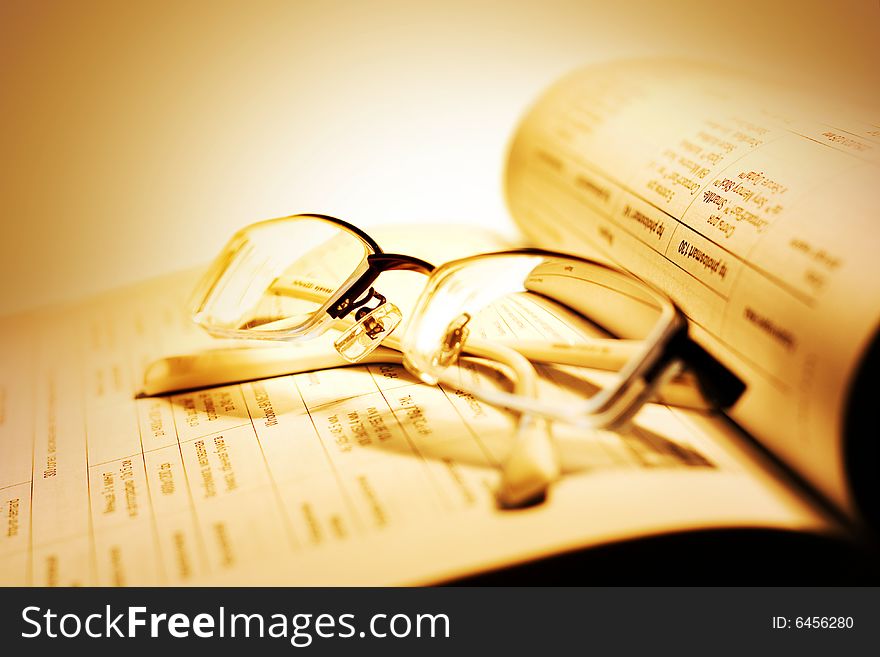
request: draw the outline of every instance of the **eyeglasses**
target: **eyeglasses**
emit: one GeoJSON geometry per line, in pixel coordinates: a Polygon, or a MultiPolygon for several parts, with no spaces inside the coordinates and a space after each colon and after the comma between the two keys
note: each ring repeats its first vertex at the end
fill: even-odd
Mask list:
{"type": "Polygon", "coordinates": [[[423,260],[405,255],[384,253],[374,240],[353,225],[325,215],[306,214],[259,222],[238,231],[215,260],[195,294],[193,319],[214,337],[293,341],[312,339],[333,327],[342,330],[334,346],[345,362],[363,362],[381,344],[401,352],[404,366],[426,384],[443,384],[519,414],[517,435],[503,467],[499,499],[504,506],[520,506],[542,497],[560,470],[549,432],[547,420],[566,422],[587,429],[620,429],[663,387],[685,371],[710,404],[725,409],[743,393],[743,382],[688,337],[686,317],[666,295],[629,274],[583,258],[533,248],[485,254],[453,261],[436,268],[423,260]],[[404,325],[401,336],[392,335],[405,318],[403,312],[374,286],[382,273],[396,270],[419,272],[429,277],[404,325]]]}

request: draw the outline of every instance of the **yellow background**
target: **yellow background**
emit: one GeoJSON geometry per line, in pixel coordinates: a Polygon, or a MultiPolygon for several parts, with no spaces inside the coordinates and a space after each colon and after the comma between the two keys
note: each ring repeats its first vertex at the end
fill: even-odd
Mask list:
{"type": "Polygon", "coordinates": [[[509,225],[499,188],[507,141],[524,109],[554,78],[580,65],[619,57],[678,55],[734,65],[848,101],[875,106],[880,85],[880,4],[875,0],[715,3],[695,0],[602,2],[412,2],[2,2],[0,8],[0,102],[2,230],[0,243],[0,314],[74,297],[207,260],[236,228],[255,220],[302,211],[333,213],[367,227],[380,222],[470,222],[503,229],[509,225]]]}

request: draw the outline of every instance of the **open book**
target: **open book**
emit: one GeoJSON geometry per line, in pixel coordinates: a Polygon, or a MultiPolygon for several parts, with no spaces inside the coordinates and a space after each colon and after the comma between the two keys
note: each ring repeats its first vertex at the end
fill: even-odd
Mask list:
{"type": "Polygon", "coordinates": [[[747,392],[730,416],[845,513],[880,520],[880,449],[868,391],[878,376],[878,324],[880,320],[880,228],[877,223],[876,191],[880,182],[880,124],[849,109],[830,108],[820,99],[799,97],[726,71],[674,62],[636,61],[583,70],[558,83],[532,109],[516,135],[507,167],[507,194],[512,214],[523,231],[539,245],[610,261],[663,288],[690,317],[696,339],[749,382],[747,392]]]}
{"type": "MultiPolygon", "coordinates": [[[[292,374],[169,395],[136,398],[148,373],[169,357],[219,346],[189,323],[184,304],[196,273],[182,273],[73,305],[0,320],[0,583],[45,585],[264,584],[391,584],[439,582],[561,552],[676,532],[722,528],[763,528],[839,537],[849,531],[807,489],[724,416],[658,404],[644,408],[628,432],[583,434],[567,426],[553,427],[565,472],[544,504],[513,512],[498,509],[493,495],[515,421],[510,415],[452,387],[418,384],[393,358],[361,366],[304,371],[331,348],[327,337],[300,345],[254,348],[255,360],[268,348],[288,359],[292,374]]],[[[626,115],[625,101],[651,102],[651,86],[625,67],[599,70],[599,83],[590,88],[590,73],[563,84],[527,118],[512,150],[508,186],[514,217],[538,245],[594,250],[645,276],[638,240],[614,211],[668,239],[681,228],[680,210],[660,216],[645,191],[620,191],[589,174],[626,157],[656,159],[679,142],[661,143],[655,134],[639,142],[640,114],[626,115]],[[600,135],[599,112],[626,137],[606,136],[608,153],[591,151],[587,139],[600,135]],[[608,213],[579,197],[594,184],[598,198],[614,198],[608,213]],[[591,91],[593,100],[578,105],[565,91],[591,91]],[[572,118],[574,106],[596,118],[572,118]],[[615,249],[600,246],[606,233],[615,249]]],[[[805,371],[821,378],[823,396],[811,391],[802,374],[780,392],[745,368],[751,347],[699,313],[714,300],[710,284],[683,282],[666,273],[661,281],[706,332],[707,345],[746,378],[751,390],[733,416],[783,457],[787,424],[781,410],[792,407],[796,423],[803,412],[841,417],[850,380],[877,314],[851,294],[840,301],[848,340],[827,339],[835,368],[815,355],[805,371]],[[779,416],[760,415],[763,403],[773,403],[779,416]]],[[[438,262],[508,245],[479,232],[443,229],[411,239],[397,231],[375,235],[383,246],[438,262]]],[[[830,473],[816,477],[795,458],[786,462],[847,510],[854,509],[842,468],[843,434],[835,428],[809,439],[830,473]]],[[[823,304],[838,297],[837,278],[853,264],[867,274],[858,245],[846,243],[846,258],[827,245],[816,266],[826,268],[826,295],[814,290],[810,308],[826,322],[823,304]]],[[[768,334],[792,331],[793,353],[806,341],[807,320],[782,314],[757,323],[768,334]]],[[[536,324],[519,314],[520,321],[497,322],[510,338],[545,339],[553,318],[536,324]]],[[[713,186],[728,165],[719,159],[700,185],[720,198],[736,192],[713,186]]],[[[739,272],[726,280],[756,292],[753,313],[761,313],[763,289],[739,272]]],[[[785,370],[762,351],[752,357],[785,382],[785,370]]],[[[770,176],[782,155],[754,168],[776,185],[795,185],[770,176]]],[[[675,124],[712,135],[679,108],[675,124]]],[[[752,222],[730,216],[719,205],[720,216],[744,235],[752,222]]],[[[701,245],[702,258],[717,258],[705,243],[689,236],[688,244],[701,245]]],[[[632,186],[636,165],[618,174],[632,186]]],[[[411,279],[399,284],[400,295],[415,291],[411,279]]],[[[811,232],[800,250],[818,248],[811,232]]],[[[727,272],[735,268],[733,253],[725,251],[727,272]]],[[[801,160],[793,155],[786,164],[796,170],[801,160]]],[[[876,168],[858,180],[876,180],[876,168]]],[[[857,175],[860,159],[846,172],[857,175]]]]}

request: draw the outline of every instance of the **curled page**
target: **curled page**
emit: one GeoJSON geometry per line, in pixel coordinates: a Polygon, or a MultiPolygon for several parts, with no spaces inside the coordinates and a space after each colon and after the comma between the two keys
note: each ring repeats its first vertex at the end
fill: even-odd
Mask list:
{"type": "Polygon", "coordinates": [[[722,70],[667,61],[622,62],[585,69],[562,80],[541,97],[522,122],[512,144],[506,174],[507,199],[514,218],[534,243],[614,263],[665,290],[691,319],[693,336],[748,382],[748,391],[730,413],[733,419],[849,514],[876,514],[876,457],[864,471],[851,467],[872,451],[877,431],[855,422],[853,379],[876,334],[880,312],[880,233],[876,205],[880,179],[880,123],[857,117],[851,110],[821,110],[817,99],[804,100],[722,70]]]}

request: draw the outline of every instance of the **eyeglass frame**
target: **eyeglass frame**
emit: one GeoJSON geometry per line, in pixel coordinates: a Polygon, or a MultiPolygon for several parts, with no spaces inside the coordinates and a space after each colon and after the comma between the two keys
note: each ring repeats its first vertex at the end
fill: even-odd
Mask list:
{"type": "MultiPolygon", "coordinates": [[[[713,406],[720,409],[730,408],[746,390],[744,382],[688,335],[689,321],[679,307],[661,290],[629,273],[602,263],[575,255],[534,248],[525,248],[486,253],[455,260],[438,267],[413,256],[385,252],[369,234],[351,223],[328,215],[316,213],[302,213],[258,222],[249,225],[237,233],[273,223],[299,219],[318,219],[340,227],[360,239],[367,248],[367,254],[340,287],[299,326],[277,330],[229,329],[199,321],[199,309],[193,312],[193,320],[215,337],[264,339],[285,341],[311,338],[324,332],[334,320],[342,319],[357,309],[356,320],[370,309],[366,306],[375,298],[380,306],[387,300],[371,286],[381,274],[387,271],[415,271],[429,277],[468,260],[493,256],[526,255],[571,259],[598,268],[635,284],[652,295],[668,318],[657,325],[658,335],[645,339],[646,353],[626,364],[631,371],[621,371],[617,384],[604,390],[604,395],[595,400],[597,408],[590,413],[600,414],[626,403],[626,411],[612,413],[611,421],[599,423],[602,428],[615,428],[625,423],[651,398],[672,363],[679,360],[692,371],[703,396],[713,406]],[[644,384],[642,391],[635,391],[635,399],[624,399],[625,394],[640,379],[644,384]]],[[[211,294],[206,281],[218,281],[217,270],[226,266],[215,261],[192,296],[203,301],[211,294]]],[[[517,408],[510,402],[519,396],[499,392],[494,403],[517,408]]],[[[404,365],[420,379],[431,382],[406,356],[404,348],[404,365]]],[[[547,409],[536,403],[522,409],[548,416],[547,409]]],[[[420,306],[421,295],[415,307],[420,306]]]]}
{"type": "MultiPolygon", "coordinates": [[[[746,387],[744,382],[689,336],[689,321],[681,309],[661,290],[627,272],[587,258],[538,248],[521,248],[475,255],[448,262],[434,269],[431,276],[442,276],[444,271],[470,261],[496,256],[527,255],[573,260],[596,268],[633,284],[652,295],[666,317],[657,321],[654,334],[642,339],[646,350],[638,357],[633,357],[618,373],[618,381],[590,399],[588,409],[580,408],[570,412],[536,401],[530,404],[517,395],[501,391],[483,392],[484,398],[491,403],[577,424],[581,414],[593,416],[594,420],[586,424],[593,428],[620,429],[654,394],[659,386],[674,373],[668,370],[678,360],[693,373],[703,398],[713,407],[726,410],[739,399],[746,387]],[[624,398],[636,381],[642,381],[644,385],[632,400],[624,398]]],[[[418,330],[411,322],[404,333],[402,351],[406,368],[427,384],[437,383],[436,377],[423,375],[423,370],[408,359],[407,337],[418,330]]],[[[413,309],[413,317],[418,317],[420,305],[428,292],[423,292],[413,309]]],[[[595,323],[595,319],[578,309],[578,312],[595,323]]],[[[595,285],[602,285],[596,281],[589,281],[595,285]]]]}
{"type": "MultiPolygon", "coordinates": [[[[370,251],[353,272],[321,306],[312,312],[312,316],[297,327],[269,331],[256,329],[228,329],[200,321],[201,308],[194,310],[192,316],[195,322],[215,337],[284,340],[295,338],[307,339],[321,334],[332,321],[344,318],[353,310],[364,308],[374,297],[383,304],[385,299],[372,288],[372,283],[385,271],[416,271],[430,276],[435,266],[419,258],[401,254],[386,254],[375,240],[364,231],[349,222],[327,215],[315,213],[303,213],[257,222],[237,231],[236,235],[251,228],[294,219],[319,219],[338,226],[358,237],[370,251]]],[[[222,268],[216,260],[205,275],[192,296],[193,300],[198,299],[202,301],[209,297],[210,291],[207,286],[207,281],[220,279],[214,274],[222,268]]],[[[194,300],[190,305],[196,305],[194,300]]]]}

